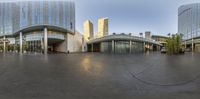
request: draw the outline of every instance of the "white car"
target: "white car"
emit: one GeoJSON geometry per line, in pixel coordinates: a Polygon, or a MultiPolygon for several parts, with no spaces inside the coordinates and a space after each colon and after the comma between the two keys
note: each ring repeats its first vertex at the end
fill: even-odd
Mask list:
{"type": "Polygon", "coordinates": [[[167,53],[166,47],[165,49],[164,46],[161,50],[161,53],[167,53]]]}

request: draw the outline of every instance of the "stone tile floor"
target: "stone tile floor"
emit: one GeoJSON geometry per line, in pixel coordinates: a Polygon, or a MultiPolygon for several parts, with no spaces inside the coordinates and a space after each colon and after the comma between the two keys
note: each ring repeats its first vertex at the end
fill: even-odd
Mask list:
{"type": "Polygon", "coordinates": [[[141,54],[117,54],[87,53],[63,54],[37,55],[31,54],[31,55],[5,54],[0,53],[0,99],[200,99],[200,53],[187,53],[184,55],[171,55],[161,54],[157,51],[152,53],[141,54]]]}

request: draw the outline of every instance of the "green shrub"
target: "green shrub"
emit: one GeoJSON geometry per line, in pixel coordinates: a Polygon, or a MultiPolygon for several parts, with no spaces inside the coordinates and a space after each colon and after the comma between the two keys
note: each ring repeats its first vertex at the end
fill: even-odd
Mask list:
{"type": "Polygon", "coordinates": [[[181,50],[181,44],[182,36],[179,34],[175,34],[177,35],[172,35],[172,37],[169,37],[167,40],[167,53],[170,54],[179,54],[180,48],[181,50]]]}

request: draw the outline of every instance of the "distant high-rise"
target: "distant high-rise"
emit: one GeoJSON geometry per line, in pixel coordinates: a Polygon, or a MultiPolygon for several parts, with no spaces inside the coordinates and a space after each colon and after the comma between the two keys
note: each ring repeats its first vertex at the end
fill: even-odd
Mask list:
{"type": "Polygon", "coordinates": [[[99,19],[98,20],[98,37],[101,37],[109,35],[108,34],[108,18],[101,18],[99,19]]]}
{"type": "Polygon", "coordinates": [[[94,33],[93,26],[92,22],[90,20],[86,20],[84,23],[84,38],[88,40],[94,37],[94,33]]]}
{"type": "Polygon", "coordinates": [[[147,39],[151,39],[151,32],[150,31],[146,31],[145,34],[145,38],[147,39]]]}

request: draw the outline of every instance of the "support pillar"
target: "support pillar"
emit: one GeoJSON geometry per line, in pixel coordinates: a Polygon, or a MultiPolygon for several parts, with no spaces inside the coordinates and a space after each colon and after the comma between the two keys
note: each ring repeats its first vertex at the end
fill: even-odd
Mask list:
{"type": "Polygon", "coordinates": [[[153,51],[153,44],[150,45],[150,50],[153,51]]]}
{"type": "Polygon", "coordinates": [[[129,48],[129,53],[131,53],[132,47],[132,41],[130,39],[129,43],[130,49],[129,48]]]}
{"type": "Polygon", "coordinates": [[[187,48],[186,44],[186,40],[185,43],[185,50],[187,48]]]}
{"type": "Polygon", "coordinates": [[[114,40],[112,40],[112,53],[114,53],[115,52],[114,47],[114,40]]]}
{"type": "Polygon", "coordinates": [[[48,41],[47,28],[45,26],[44,31],[44,45],[43,43],[44,47],[44,54],[46,55],[48,51],[48,41]]]}
{"type": "Polygon", "coordinates": [[[100,44],[100,52],[104,52],[104,47],[102,41],[100,44]]]}
{"type": "Polygon", "coordinates": [[[3,40],[3,51],[5,54],[6,50],[6,37],[4,35],[3,40]]]}
{"type": "Polygon", "coordinates": [[[192,38],[192,52],[194,52],[194,43],[192,38]]]}
{"type": "Polygon", "coordinates": [[[146,44],[145,41],[143,47],[145,53],[146,48],[145,47],[146,44]]]}
{"type": "Polygon", "coordinates": [[[22,49],[23,51],[22,44],[23,43],[22,36],[22,32],[20,32],[20,37],[19,35],[20,41],[20,54],[22,54],[22,49]]]}
{"type": "Polygon", "coordinates": [[[91,52],[93,52],[94,51],[93,46],[93,42],[91,45],[91,52]]]}
{"type": "Polygon", "coordinates": [[[41,45],[41,53],[42,53],[44,49],[44,45],[42,37],[40,41],[41,45]]]}
{"type": "Polygon", "coordinates": [[[161,46],[157,45],[158,46],[158,50],[156,51],[160,51],[161,50],[161,46]]]}
{"type": "Polygon", "coordinates": [[[159,51],[159,46],[158,45],[154,45],[156,46],[156,50],[154,51],[159,51]]]}

